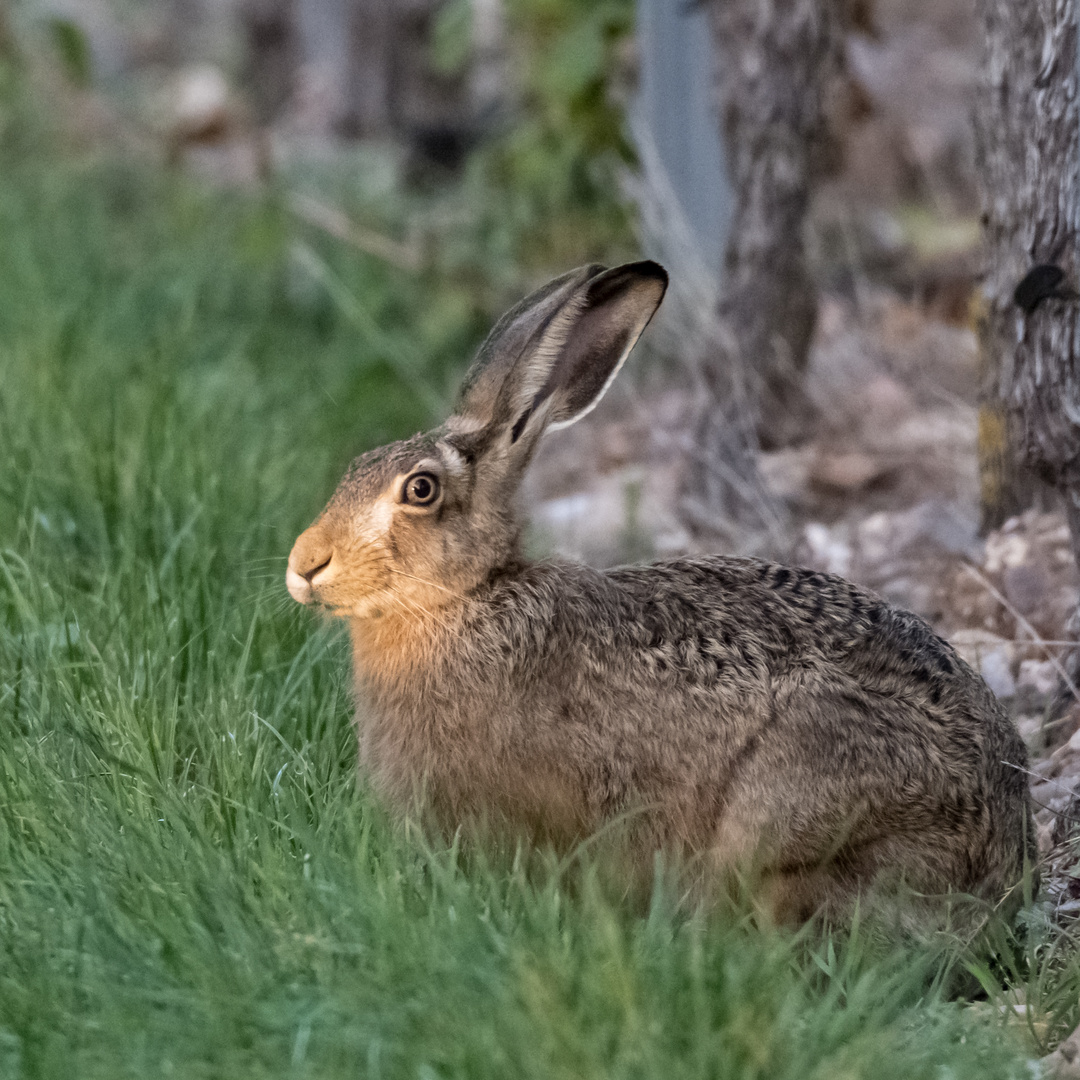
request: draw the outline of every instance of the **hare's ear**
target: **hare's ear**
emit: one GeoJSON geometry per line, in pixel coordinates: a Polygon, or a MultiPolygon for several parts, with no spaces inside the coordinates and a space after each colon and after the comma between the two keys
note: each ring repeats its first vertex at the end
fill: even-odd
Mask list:
{"type": "Polygon", "coordinates": [[[602,396],[663,299],[668,280],[665,270],[655,262],[643,261],[609,269],[593,264],[554,280],[503,316],[487,339],[467,377],[456,413],[449,423],[464,430],[486,430],[493,439],[514,445],[526,434],[523,443],[530,446],[545,428],[565,427],[590,411],[602,396]]]}

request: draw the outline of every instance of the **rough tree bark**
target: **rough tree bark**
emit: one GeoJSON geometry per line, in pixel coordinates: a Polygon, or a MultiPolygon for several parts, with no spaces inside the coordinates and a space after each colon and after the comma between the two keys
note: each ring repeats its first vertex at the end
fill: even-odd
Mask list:
{"type": "MultiPolygon", "coordinates": [[[[987,264],[983,288],[984,399],[980,415],[980,441],[987,416],[1000,463],[995,476],[993,454],[984,470],[984,511],[994,512],[994,497],[1006,508],[1017,503],[1014,464],[1003,450],[1011,448],[1018,459],[1015,466],[1029,469],[1059,490],[1068,517],[1074,557],[1080,565],[1080,297],[1076,295],[1080,258],[1080,78],[1078,74],[1078,0],[978,0],[985,33],[985,52],[976,115],[977,146],[987,264]]],[[[1080,1027],[1042,1061],[1044,1075],[1062,1080],[1080,1080],[1080,1027]]],[[[1075,681],[1079,667],[1076,649],[1068,660],[1075,681]]],[[[1074,614],[1071,628],[1074,638],[1080,626],[1074,614]]]]}
{"type": "Polygon", "coordinates": [[[996,405],[1002,440],[1013,445],[1019,461],[1061,492],[1069,521],[1074,553],[1080,558],[1080,307],[1074,294],[1080,270],[1080,83],[1077,66],[1079,0],[979,0],[986,45],[977,112],[978,150],[988,268],[983,287],[985,309],[986,395],[996,405]]]}
{"type": "Polygon", "coordinates": [[[463,126],[467,112],[468,73],[449,74],[436,71],[430,58],[433,27],[445,0],[350,0],[348,20],[348,54],[345,84],[345,108],[338,126],[342,133],[354,137],[405,137],[422,144],[453,136],[463,126]]]}
{"type": "MultiPolygon", "coordinates": [[[[725,277],[719,312],[757,381],[758,430],[763,446],[786,444],[801,433],[808,411],[801,378],[816,320],[817,292],[806,263],[804,221],[826,132],[825,93],[836,69],[840,33],[834,0],[712,0],[710,14],[717,59],[716,86],[729,172],[737,198],[725,258],[725,277]]],[[[732,360],[720,354],[710,366],[725,368],[732,360]]]]}
{"type": "Polygon", "coordinates": [[[826,93],[838,67],[840,52],[840,13],[838,0],[711,0],[709,11],[716,58],[716,94],[730,180],[735,196],[717,314],[719,326],[715,346],[701,364],[706,399],[696,435],[696,450],[687,473],[685,504],[692,529],[718,532],[708,521],[739,520],[767,527],[771,513],[754,465],[754,450],[790,444],[806,433],[811,415],[802,380],[817,312],[817,290],[807,265],[803,228],[817,170],[827,138],[826,93]]]}

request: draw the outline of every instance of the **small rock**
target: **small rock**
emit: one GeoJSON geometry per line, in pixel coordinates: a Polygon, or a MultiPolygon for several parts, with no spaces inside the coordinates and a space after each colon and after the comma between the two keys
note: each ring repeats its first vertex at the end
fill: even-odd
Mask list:
{"type": "Polygon", "coordinates": [[[804,497],[806,490],[810,468],[808,454],[801,448],[785,448],[785,449],[762,453],[759,457],[759,468],[764,484],[775,497],[785,500],[796,501],[804,497]]]}
{"type": "Polygon", "coordinates": [[[1036,610],[1050,588],[1049,575],[1039,566],[1032,563],[1006,567],[1003,576],[1004,591],[1008,600],[1022,615],[1027,616],[1036,610]]]}
{"type": "Polygon", "coordinates": [[[934,616],[934,589],[929,583],[917,580],[907,575],[896,575],[880,584],[879,591],[889,602],[903,609],[911,611],[932,621],[934,616]]]}
{"type": "Polygon", "coordinates": [[[1072,800],[1072,792],[1069,786],[1063,783],[1055,781],[1049,781],[1035,784],[1031,787],[1031,798],[1036,805],[1047,810],[1056,817],[1068,808],[1072,800]]]}
{"type": "Polygon", "coordinates": [[[816,487],[836,490],[847,493],[857,492],[883,479],[892,471],[888,462],[860,451],[821,453],[811,465],[809,476],[810,483],[816,487]]]}
{"type": "Polygon", "coordinates": [[[911,414],[915,405],[910,391],[896,379],[890,375],[882,373],[875,376],[862,390],[863,405],[865,409],[864,422],[868,429],[894,425],[901,419],[911,414]]]}
{"type": "MultiPolygon", "coordinates": [[[[1052,836],[1054,822],[1052,817],[1048,820],[1038,820],[1036,836],[1037,842],[1037,849],[1040,855],[1044,857],[1051,851],[1054,846],[1052,836]]],[[[1040,815],[1046,812],[1040,811],[1040,815]]]]}
{"type": "Polygon", "coordinates": [[[1053,661],[1049,660],[1040,661],[1029,659],[1021,661],[1017,681],[1018,690],[1029,690],[1033,697],[1040,699],[1044,699],[1055,693],[1058,685],[1059,673],[1053,661]]]}
{"type": "Polygon", "coordinates": [[[813,522],[805,525],[804,536],[811,557],[815,564],[825,569],[828,573],[846,576],[850,573],[853,552],[850,544],[822,523],[813,522]]]}
{"type": "Polygon", "coordinates": [[[996,574],[1006,569],[1019,566],[1028,561],[1030,550],[1030,545],[1026,537],[1015,532],[1005,532],[1009,524],[1020,519],[1011,519],[1003,529],[987,537],[984,570],[990,574],[996,574]]]}
{"type": "Polygon", "coordinates": [[[1015,697],[1016,693],[1016,683],[1012,674],[1009,659],[1006,651],[999,649],[984,654],[981,658],[979,670],[984,680],[996,696],[1003,699],[1015,697]]]}
{"type": "Polygon", "coordinates": [[[211,140],[220,136],[230,124],[230,95],[228,83],[222,71],[213,65],[198,65],[183,70],[175,78],[170,99],[171,124],[177,137],[190,141],[211,140]]]}
{"type": "Polygon", "coordinates": [[[975,627],[969,627],[958,630],[950,636],[950,641],[962,658],[974,668],[979,669],[984,655],[997,651],[1005,653],[1011,665],[1015,657],[1016,648],[1012,642],[990,631],[975,627]]]}
{"type": "Polygon", "coordinates": [[[965,628],[954,633],[950,640],[962,658],[979,672],[995,695],[1001,698],[1013,698],[1016,693],[1016,684],[1012,671],[1016,656],[1016,646],[1011,642],[991,632],[976,628],[965,628]]]}
{"type": "Polygon", "coordinates": [[[1037,744],[1041,750],[1043,734],[1043,717],[1038,714],[1024,714],[1016,717],[1016,726],[1022,738],[1031,747],[1037,744]]]}
{"type": "Polygon", "coordinates": [[[878,511],[865,518],[858,526],[858,543],[862,560],[872,564],[881,564],[900,546],[893,543],[893,516],[884,511],[878,511]]]}
{"type": "Polygon", "coordinates": [[[932,499],[918,506],[922,533],[944,551],[973,557],[980,552],[981,547],[978,537],[978,521],[974,514],[967,513],[955,503],[940,499],[932,499]]]}

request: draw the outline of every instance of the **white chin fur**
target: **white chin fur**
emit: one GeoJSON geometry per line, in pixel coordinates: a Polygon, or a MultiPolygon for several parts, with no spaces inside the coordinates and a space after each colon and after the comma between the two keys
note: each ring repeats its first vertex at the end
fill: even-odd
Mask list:
{"type": "Polygon", "coordinates": [[[286,586],[293,599],[302,604],[311,604],[313,597],[313,591],[309,582],[290,568],[286,571],[286,586]]]}

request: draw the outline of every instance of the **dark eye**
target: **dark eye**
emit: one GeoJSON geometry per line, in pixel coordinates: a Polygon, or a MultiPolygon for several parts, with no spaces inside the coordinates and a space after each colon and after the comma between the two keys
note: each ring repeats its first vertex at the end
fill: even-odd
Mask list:
{"type": "Polygon", "coordinates": [[[440,490],[439,479],[431,473],[423,472],[412,475],[405,480],[402,496],[404,502],[410,505],[419,506],[429,506],[438,498],[440,490]]]}

